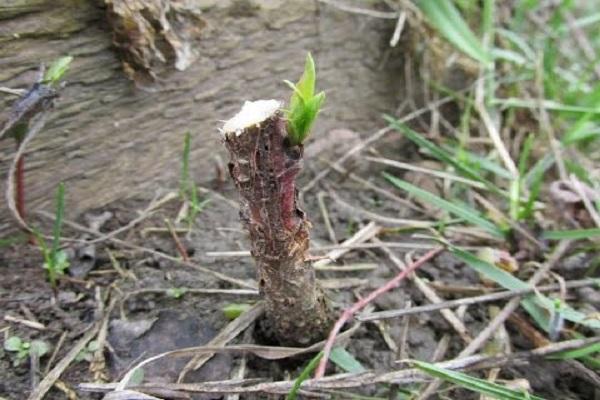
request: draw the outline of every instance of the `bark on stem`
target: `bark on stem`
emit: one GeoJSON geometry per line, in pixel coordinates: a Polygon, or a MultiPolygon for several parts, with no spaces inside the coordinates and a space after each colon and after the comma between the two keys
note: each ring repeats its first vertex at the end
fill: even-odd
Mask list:
{"type": "Polygon", "coordinates": [[[229,172],[241,196],[240,218],[250,234],[251,253],[256,263],[260,294],[266,302],[266,314],[277,338],[285,344],[304,345],[324,338],[333,323],[327,300],[316,281],[314,268],[308,256],[310,223],[305,214],[298,206],[295,180],[302,167],[303,155],[303,145],[290,146],[287,139],[286,122],[279,110],[261,122],[233,132],[225,132],[225,144],[230,153],[229,172]]]}

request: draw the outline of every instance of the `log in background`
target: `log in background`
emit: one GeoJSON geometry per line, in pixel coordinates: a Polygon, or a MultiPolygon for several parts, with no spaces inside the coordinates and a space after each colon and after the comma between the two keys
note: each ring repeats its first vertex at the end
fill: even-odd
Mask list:
{"type": "MultiPolygon", "coordinates": [[[[29,209],[51,209],[54,191],[59,181],[64,181],[67,188],[67,215],[72,218],[85,211],[136,195],[153,196],[158,189],[177,186],[185,130],[192,132],[191,172],[198,183],[214,178],[214,155],[219,154],[226,160],[217,128],[237,111],[244,100],[267,98],[287,99],[290,90],[282,83],[283,79],[297,79],[302,70],[306,51],[311,50],[317,61],[319,89],[328,92],[325,109],[316,125],[314,136],[335,127],[352,129],[365,135],[382,125],[381,114],[392,111],[398,100],[401,74],[400,49],[391,50],[388,43],[396,21],[349,14],[313,0],[237,0],[191,1],[201,12],[206,25],[193,46],[200,56],[186,71],[176,71],[172,66],[155,92],[139,90],[123,71],[119,53],[113,45],[111,27],[107,21],[105,4],[92,0],[4,0],[0,6],[0,87],[25,88],[35,80],[39,64],[67,54],[76,57],[66,78],[68,83],[45,128],[32,143],[27,152],[27,193],[29,209]]],[[[0,141],[0,166],[2,198],[0,213],[0,234],[15,228],[4,202],[5,179],[15,146],[11,138],[0,141]]],[[[3,116],[15,97],[0,93],[3,116]]]]}

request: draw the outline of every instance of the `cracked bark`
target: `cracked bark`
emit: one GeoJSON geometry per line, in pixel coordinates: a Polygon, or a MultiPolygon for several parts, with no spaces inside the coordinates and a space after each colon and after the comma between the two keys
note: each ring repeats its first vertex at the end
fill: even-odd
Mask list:
{"type": "Polygon", "coordinates": [[[303,157],[303,145],[291,146],[287,140],[286,121],[279,111],[259,124],[248,127],[241,132],[226,133],[225,144],[230,153],[229,172],[241,196],[240,217],[250,236],[251,252],[256,264],[260,292],[265,301],[268,320],[278,340],[284,344],[304,345],[322,339],[326,336],[333,322],[326,297],[316,281],[314,268],[308,256],[310,223],[305,214],[298,206],[295,180],[302,167],[303,157]]]}

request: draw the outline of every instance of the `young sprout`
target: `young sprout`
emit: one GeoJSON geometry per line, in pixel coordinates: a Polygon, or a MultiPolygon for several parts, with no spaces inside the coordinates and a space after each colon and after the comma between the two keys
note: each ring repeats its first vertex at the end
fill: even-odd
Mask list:
{"type": "Polygon", "coordinates": [[[196,217],[205,207],[210,201],[209,199],[200,200],[197,191],[196,185],[190,175],[189,168],[189,163],[191,147],[191,136],[190,132],[186,132],[184,138],[184,147],[182,159],[182,165],[180,183],[180,195],[183,201],[188,204],[187,214],[185,215],[185,219],[188,224],[190,230],[196,217]]]}
{"type": "Polygon", "coordinates": [[[17,336],[10,336],[4,343],[4,350],[15,353],[15,357],[13,361],[13,366],[19,366],[25,359],[31,355],[35,355],[39,358],[48,353],[50,349],[50,347],[47,342],[40,340],[35,340],[31,342],[25,341],[17,336]]]}
{"type": "Polygon", "coordinates": [[[314,60],[309,52],[307,55],[304,71],[299,81],[295,84],[289,81],[283,81],[292,88],[293,92],[290,98],[289,109],[284,112],[288,122],[287,126],[290,143],[293,145],[299,145],[306,139],[325,99],[325,93],[321,92],[315,95],[316,73],[314,60]]]}
{"type": "Polygon", "coordinates": [[[57,279],[64,274],[65,270],[69,267],[69,261],[66,252],[60,249],[60,238],[64,214],[64,192],[65,194],[64,184],[61,182],[58,187],[56,197],[56,210],[53,231],[53,242],[49,249],[42,235],[38,232],[34,230],[34,234],[36,238],[44,259],[44,263],[43,267],[47,272],[49,283],[56,288],[57,279]]]}
{"type": "Polygon", "coordinates": [[[52,86],[57,83],[67,71],[73,59],[73,56],[66,56],[58,59],[54,61],[44,75],[41,83],[52,86]]]}

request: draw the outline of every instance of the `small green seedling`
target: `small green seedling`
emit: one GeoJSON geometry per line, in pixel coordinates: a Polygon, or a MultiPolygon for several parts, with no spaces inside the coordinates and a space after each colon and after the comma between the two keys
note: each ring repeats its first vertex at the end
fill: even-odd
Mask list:
{"type": "Polygon", "coordinates": [[[13,361],[13,366],[18,366],[27,358],[31,355],[35,355],[41,357],[48,353],[51,348],[47,342],[40,340],[34,340],[30,342],[23,340],[17,336],[10,336],[4,343],[4,350],[15,353],[15,357],[13,361]]]}
{"type": "Polygon", "coordinates": [[[49,249],[42,235],[38,231],[33,231],[42,253],[44,260],[43,268],[47,271],[48,279],[52,286],[56,288],[57,279],[64,274],[69,265],[68,257],[65,251],[60,249],[60,239],[64,213],[64,195],[65,191],[64,184],[61,182],[58,187],[56,197],[56,210],[53,231],[53,238],[52,245],[49,249]]]}
{"type": "Polygon", "coordinates": [[[67,71],[73,59],[73,56],[66,56],[58,59],[54,61],[44,75],[42,82],[43,83],[51,86],[57,83],[67,71]]]}
{"type": "Polygon", "coordinates": [[[182,166],[180,184],[180,195],[183,201],[189,205],[185,219],[190,229],[196,217],[205,207],[210,201],[210,199],[199,200],[197,188],[190,176],[189,169],[189,164],[191,144],[191,136],[189,132],[186,132],[184,140],[184,148],[182,160],[182,166]]]}
{"type": "Polygon", "coordinates": [[[323,352],[319,352],[314,358],[310,360],[310,361],[302,371],[298,377],[294,382],[292,388],[286,397],[286,400],[296,400],[298,396],[302,384],[305,380],[309,379],[310,375],[317,367],[319,362],[323,355],[323,352]]]}
{"type": "Polygon", "coordinates": [[[94,340],[88,343],[86,347],[79,352],[75,359],[77,361],[83,361],[92,362],[94,355],[94,353],[100,349],[100,346],[98,341],[94,340]]]}
{"type": "Polygon", "coordinates": [[[222,310],[226,318],[230,320],[233,320],[240,316],[241,314],[251,308],[251,304],[236,303],[232,303],[222,308],[222,310]]]}
{"type": "Polygon", "coordinates": [[[299,81],[295,84],[286,80],[285,83],[289,85],[293,92],[290,99],[289,108],[285,113],[288,123],[287,127],[290,143],[293,145],[299,145],[306,139],[325,99],[325,93],[321,92],[315,95],[316,73],[314,60],[309,52],[307,55],[304,71],[299,81]]]}
{"type": "Polygon", "coordinates": [[[187,291],[187,289],[183,288],[169,288],[166,293],[166,295],[175,299],[179,299],[183,297],[183,296],[187,291]]]}

